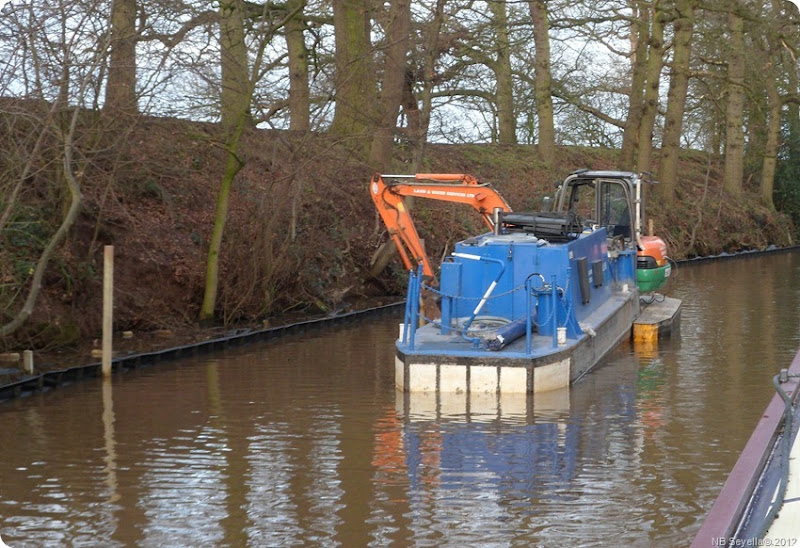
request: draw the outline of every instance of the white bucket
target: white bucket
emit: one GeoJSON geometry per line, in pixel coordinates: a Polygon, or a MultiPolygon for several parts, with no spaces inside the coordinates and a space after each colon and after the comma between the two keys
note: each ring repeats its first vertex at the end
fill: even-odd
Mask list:
{"type": "Polygon", "coordinates": [[[557,330],[557,341],[558,345],[565,345],[567,340],[566,327],[558,327],[557,330]]]}
{"type": "Polygon", "coordinates": [[[400,323],[399,326],[399,334],[398,339],[399,341],[403,341],[404,337],[404,331],[405,325],[404,323],[400,323]]]}

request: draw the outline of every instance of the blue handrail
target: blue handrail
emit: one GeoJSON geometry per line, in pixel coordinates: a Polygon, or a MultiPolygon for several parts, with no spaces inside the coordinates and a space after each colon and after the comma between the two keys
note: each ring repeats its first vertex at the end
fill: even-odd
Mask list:
{"type": "Polygon", "coordinates": [[[414,349],[415,343],[415,335],[419,319],[419,303],[421,291],[421,284],[423,273],[423,265],[420,264],[415,274],[412,270],[412,277],[409,289],[408,299],[410,308],[410,320],[409,325],[406,330],[408,334],[407,340],[411,348],[414,349]]]}
{"type": "Polygon", "coordinates": [[[410,298],[413,285],[415,282],[415,274],[414,270],[409,270],[409,275],[407,297],[405,305],[403,325],[403,334],[401,340],[403,344],[408,343],[409,333],[409,328],[411,324],[411,305],[412,299],[410,298]]]}
{"type": "Polygon", "coordinates": [[[554,274],[551,279],[552,279],[552,285],[551,289],[552,293],[552,302],[553,324],[553,332],[552,336],[553,340],[553,349],[558,347],[557,335],[558,327],[558,311],[557,309],[558,301],[556,279],[556,275],[554,274]]]}

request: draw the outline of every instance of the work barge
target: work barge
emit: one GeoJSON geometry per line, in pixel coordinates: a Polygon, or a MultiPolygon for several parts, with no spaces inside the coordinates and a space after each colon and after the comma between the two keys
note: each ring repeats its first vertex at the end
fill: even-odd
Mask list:
{"type": "Polygon", "coordinates": [[[395,378],[397,388],[409,392],[497,393],[538,393],[562,388],[582,377],[623,341],[633,337],[652,342],[678,328],[681,301],[650,293],[667,279],[671,270],[661,238],[641,235],[641,178],[628,172],[596,172],[583,170],[572,174],[557,188],[554,211],[515,214],[495,190],[465,175],[417,175],[410,181],[402,176],[375,175],[371,182],[372,196],[410,270],[404,318],[396,345],[395,378]],[[402,199],[405,194],[471,204],[484,218],[492,231],[458,242],[441,264],[437,283],[402,199]],[[641,299],[643,286],[649,290],[647,299],[641,299]],[[438,310],[431,310],[430,302],[438,302],[438,310]]]}

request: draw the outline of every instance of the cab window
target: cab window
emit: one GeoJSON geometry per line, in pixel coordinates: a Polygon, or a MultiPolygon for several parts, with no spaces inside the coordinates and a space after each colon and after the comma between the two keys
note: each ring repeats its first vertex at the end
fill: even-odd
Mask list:
{"type": "Polygon", "coordinates": [[[596,222],[596,206],[595,183],[592,181],[588,181],[573,186],[570,195],[569,211],[574,212],[584,224],[588,221],[596,222]]]}
{"type": "Polygon", "coordinates": [[[606,227],[610,236],[622,236],[626,239],[631,239],[631,215],[627,193],[624,185],[616,182],[603,182],[600,186],[599,206],[600,216],[598,220],[600,225],[606,227]]]}

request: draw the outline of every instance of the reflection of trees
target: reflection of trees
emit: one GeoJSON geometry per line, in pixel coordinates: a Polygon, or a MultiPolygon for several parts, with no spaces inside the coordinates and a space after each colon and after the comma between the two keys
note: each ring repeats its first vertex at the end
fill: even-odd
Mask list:
{"type": "Polygon", "coordinates": [[[788,253],[752,260],[729,261],[682,268],[676,290],[684,300],[682,336],[651,349],[621,346],[606,363],[570,389],[568,404],[548,415],[536,412],[536,400],[508,420],[509,404],[494,415],[470,404],[463,417],[449,419],[439,402],[423,421],[402,410],[406,398],[393,390],[395,319],[378,328],[363,325],[220,354],[153,371],[132,372],[114,386],[113,443],[108,444],[108,422],[104,423],[100,386],[88,383],[5,406],[5,428],[0,431],[0,494],[6,503],[6,541],[37,528],[60,544],[79,543],[83,530],[122,546],[167,538],[171,544],[202,537],[228,544],[433,544],[449,531],[459,539],[514,530],[519,543],[544,544],[576,534],[595,539],[609,531],[619,533],[621,546],[646,527],[659,537],[686,532],[714,497],[772,391],[769,381],[773,369],[787,364],[766,362],[793,355],[800,338],[796,314],[800,304],[800,254],[788,253]],[[116,452],[113,461],[120,499],[111,507],[103,507],[109,496],[109,448],[116,452]]]}

